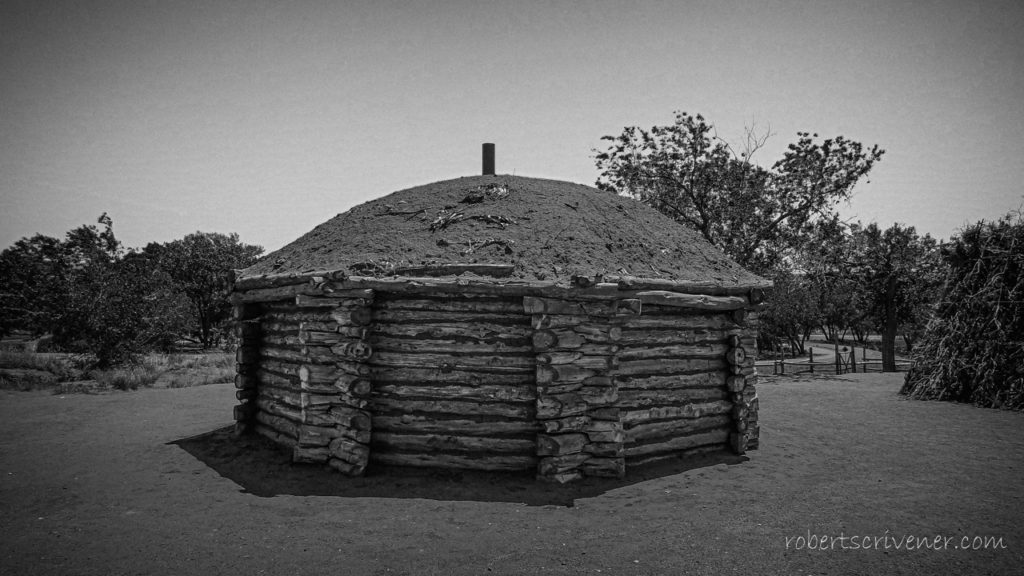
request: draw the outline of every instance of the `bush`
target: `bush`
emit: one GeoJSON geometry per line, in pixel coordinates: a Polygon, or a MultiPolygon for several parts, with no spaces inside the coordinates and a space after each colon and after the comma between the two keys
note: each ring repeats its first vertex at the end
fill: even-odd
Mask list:
{"type": "Polygon", "coordinates": [[[995,222],[980,222],[965,229],[944,248],[943,257],[950,265],[943,296],[912,357],[913,365],[900,392],[914,398],[968,402],[983,406],[1024,410],[1024,304],[1024,217],[1019,212],[995,222]]]}
{"type": "Polygon", "coordinates": [[[75,380],[83,376],[83,371],[74,357],[54,354],[41,354],[26,352],[0,351],[0,368],[29,370],[46,372],[52,374],[56,382],[75,380]]]}
{"type": "Polygon", "coordinates": [[[136,390],[141,387],[150,387],[157,381],[161,374],[159,370],[154,367],[143,364],[138,364],[104,370],[94,370],[90,374],[101,386],[113,388],[120,390],[136,390]]]}

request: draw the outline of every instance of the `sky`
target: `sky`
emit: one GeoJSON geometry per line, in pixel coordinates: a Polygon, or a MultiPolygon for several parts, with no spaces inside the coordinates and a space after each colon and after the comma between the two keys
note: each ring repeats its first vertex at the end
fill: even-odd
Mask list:
{"type": "Polygon", "coordinates": [[[330,1],[326,2],[128,0],[124,1],[0,1],[0,248],[37,233],[59,236],[108,212],[118,237],[128,248],[176,239],[196,231],[240,234],[242,241],[275,250],[342,211],[399,189],[480,172],[481,143],[496,143],[498,172],[593,184],[598,176],[593,157],[604,135],[618,135],[625,126],[668,125],[676,110],[703,114],[726,140],[738,141],[748,125],[774,134],[754,160],[769,167],[802,130],[881,146],[887,153],[840,212],[851,221],[901,222],[942,239],[978,219],[996,219],[1024,203],[1024,2],[779,1],[733,2],[330,1]]]}

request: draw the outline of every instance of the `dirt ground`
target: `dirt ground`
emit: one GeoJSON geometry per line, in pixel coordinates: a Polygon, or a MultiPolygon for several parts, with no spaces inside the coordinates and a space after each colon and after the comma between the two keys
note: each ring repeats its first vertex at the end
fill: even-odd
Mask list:
{"type": "Polygon", "coordinates": [[[245,574],[249,575],[452,574],[1021,574],[1024,569],[1024,414],[943,403],[901,400],[896,394],[903,375],[860,374],[795,380],[770,379],[761,385],[762,448],[743,457],[717,455],[697,463],[675,463],[633,472],[627,481],[557,487],[516,476],[375,471],[363,479],[346,479],[318,468],[296,467],[258,441],[234,442],[224,433],[234,402],[231,384],[64,397],[40,392],[0,392],[0,574],[245,574]],[[895,549],[905,535],[940,537],[948,549],[895,549]],[[955,549],[965,536],[996,536],[1006,548],[982,550],[955,549]],[[819,543],[822,534],[834,537],[824,550],[808,550],[805,542],[819,543]]]}

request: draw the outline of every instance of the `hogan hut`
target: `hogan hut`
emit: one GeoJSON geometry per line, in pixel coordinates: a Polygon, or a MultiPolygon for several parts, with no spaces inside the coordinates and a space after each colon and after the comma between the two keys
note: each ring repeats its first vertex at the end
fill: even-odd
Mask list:
{"type": "Polygon", "coordinates": [[[565,482],[585,476],[623,476],[630,466],[658,459],[728,448],[738,453],[758,447],[758,404],[754,366],[756,310],[770,284],[738,266],[692,231],[636,201],[582,185],[522,177],[485,175],[444,181],[397,192],[342,213],[248,269],[237,272],[232,293],[239,333],[236,419],[240,430],[252,430],[290,448],[295,462],[325,463],[347,474],[362,474],[367,464],[535,471],[542,478],[565,482]]]}

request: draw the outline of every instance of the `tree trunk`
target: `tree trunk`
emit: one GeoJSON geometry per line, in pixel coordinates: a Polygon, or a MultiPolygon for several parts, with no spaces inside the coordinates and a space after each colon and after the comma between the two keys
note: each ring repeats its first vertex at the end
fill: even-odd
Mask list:
{"type": "Polygon", "coordinates": [[[887,280],[886,286],[885,303],[885,320],[882,337],[882,368],[883,372],[896,372],[895,351],[895,347],[897,332],[896,302],[895,302],[897,283],[897,279],[895,275],[890,275],[887,280]]]}
{"type": "Polygon", "coordinates": [[[913,350],[913,346],[915,341],[915,337],[909,334],[903,334],[903,338],[905,345],[906,354],[910,354],[913,350]]]}

